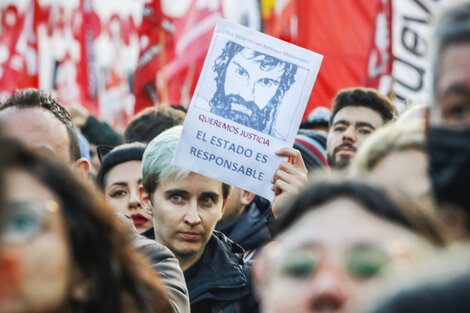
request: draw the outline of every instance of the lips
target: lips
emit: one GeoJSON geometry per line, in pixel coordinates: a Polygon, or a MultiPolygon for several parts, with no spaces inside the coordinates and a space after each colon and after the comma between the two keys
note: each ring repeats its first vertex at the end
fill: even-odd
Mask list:
{"type": "Polygon", "coordinates": [[[232,110],[235,110],[243,113],[249,115],[247,116],[251,116],[252,112],[251,110],[242,104],[234,103],[232,103],[232,110]]]}
{"type": "Polygon", "coordinates": [[[144,216],[141,214],[132,214],[131,217],[135,226],[139,226],[143,225],[148,222],[148,219],[144,216]]]}
{"type": "Polygon", "coordinates": [[[178,233],[184,240],[189,241],[199,241],[201,239],[202,235],[202,234],[194,232],[180,232],[178,233]]]}
{"type": "Polygon", "coordinates": [[[348,143],[344,143],[335,148],[334,153],[335,156],[338,153],[354,154],[355,153],[357,149],[352,145],[348,143]]]}
{"type": "Polygon", "coordinates": [[[355,149],[347,148],[348,147],[344,147],[339,149],[338,148],[338,152],[351,152],[351,153],[355,152],[355,149]]]}

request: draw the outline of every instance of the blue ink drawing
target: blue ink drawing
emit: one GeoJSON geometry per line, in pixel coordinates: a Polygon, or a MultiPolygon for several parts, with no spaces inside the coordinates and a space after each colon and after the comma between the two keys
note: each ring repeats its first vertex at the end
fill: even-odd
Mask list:
{"type": "Polygon", "coordinates": [[[286,62],[272,56],[248,48],[228,40],[220,55],[216,58],[213,70],[216,74],[216,90],[209,104],[211,112],[276,138],[284,139],[282,135],[276,131],[276,120],[279,109],[285,94],[295,81],[298,65],[286,62]]]}

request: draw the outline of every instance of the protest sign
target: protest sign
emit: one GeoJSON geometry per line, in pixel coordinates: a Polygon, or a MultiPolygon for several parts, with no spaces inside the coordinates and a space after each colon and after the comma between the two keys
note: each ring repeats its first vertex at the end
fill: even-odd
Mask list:
{"type": "Polygon", "coordinates": [[[270,200],[274,197],[271,181],[282,159],[275,155],[275,151],[287,146],[292,146],[323,57],[313,52],[236,24],[220,19],[217,24],[184,124],[183,131],[173,162],[176,165],[254,193],[270,200]]]}

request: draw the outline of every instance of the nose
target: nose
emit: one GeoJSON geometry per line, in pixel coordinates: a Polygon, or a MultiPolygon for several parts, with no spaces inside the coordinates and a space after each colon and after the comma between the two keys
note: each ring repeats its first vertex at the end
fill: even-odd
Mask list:
{"type": "Polygon", "coordinates": [[[356,133],[354,129],[354,127],[350,126],[344,131],[343,135],[342,140],[343,138],[343,142],[355,143],[356,141],[356,133]]]}
{"type": "Polygon", "coordinates": [[[311,309],[316,312],[336,312],[344,309],[352,294],[352,282],[344,271],[340,268],[332,264],[321,264],[310,287],[312,292],[310,302],[311,309]]]}
{"type": "Polygon", "coordinates": [[[188,204],[188,209],[184,217],[184,222],[192,226],[196,225],[202,222],[200,218],[198,209],[197,204],[196,202],[192,202],[188,204]]]}
{"type": "Polygon", "coordinates": [[[136,209],[141,208],[141,205],[139,195],[137,191],[136,192],[132,192],[131,190],[129,197],[129,201],[128,205],[129,209],[136,209]]]}
{"type": "Polygon", "coordinates": [[[240,88],[240,95],[245,101],[249,102],[254,101],[255,89],[255,85],[253,82],[249,81],[245,87],[240,88]]]}

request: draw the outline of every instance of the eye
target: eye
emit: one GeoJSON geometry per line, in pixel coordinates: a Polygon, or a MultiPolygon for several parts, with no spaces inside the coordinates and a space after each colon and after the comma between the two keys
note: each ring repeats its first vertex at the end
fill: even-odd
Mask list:
{"type": "Polygon", "coordinates": [[[10,241],[14,242],[21,241],[26,238],[31,238],[37,231],[40,227],[41,223],[41,217],[33,211],[17,209],[9,216],[6,227],[5,238],[10,241]]]}
{"type": "Polygon", "coordinates": [[[241,67],[237,65],[236,69],[235,70],[235,71],[238,76],[245,77],[249,77],[248,72],[244,69],[241,67]]]}
{"type": "Polygon", "coordinates": [[[262,78],[260,82],[263,87],[267,87],[268,89],[268,87],[277,86],[279,83],[276,81],[268,78],[264,78],[263,80],[262,78]]]}
{"type": "Polygon", "coordinates": [[[318,263],[314,260],[307,254],[303,252],[292,252],[281,257],[280,264],[282,274],[286,277],[291,278],[300,279],[304,280],[310,278],[315,271],[318,263]]]}
{"type": "Polygon", "coordinates": [[[457,104],[454,106],[449,110],[448,109],[447,115],[452,118],[458,120],[464,119],[469,117],[470,112],[470,108],[467,106],[463,104],[457,104]]]}
{"type": "Polygon", "coordinates": [[[450,126],[466,126],[470,121],[470,98],[459,94],[450,94],[442,100],[442,116],[445,121],[449,123],[450,126]]]}
{"type": "Polygon", "coordinates": [[[363,135],[367,135],[372,133],[373,132],[369,129],[365,128],[361,128],[360,130],[359,128],[359,133],[363,135]]]}
{"type": "Polygon", "coordinates": [[[182,195],[178,194],[171,194],[169,197],[170,201],[176,204],[182,204],[184,199],[182,195]]]}
{"type": "Polygon", "coordinates": [[[384,251],[381,247],[367,245],[363,245],[354,248],[350,251],[347,260],[347,268],[349,273],[354,277],[362,279],[368,279],[378,275],[383,271],[390,262],[391,258],[389,254],[384,251]]]}
{"type": "Polygon", "coordinates": [[[126,194],[127,196],[127,191],[120,189],[119,190],[115,190],[110,193],[110,197],[113,198],[121,198],[125,196],[126,194]]]}
{"type": "Polygon", "coordinates": [[[346,127],[342,126],[337,126],[332,129],[336,132],[344,132],[346,129],[346,127]]]}
{"type": "Polygon", "coordinates": [[[8,224],[8,231],[15,232],[17,231],[22,232],[26,231],[31,228],[34,228],[37,224],[37,220],[35,217],[28,214],[22,213],[18,213],[13,215],[13,216],[8,224]]]}
{"type": "Polygon", "coordinates": [[[203,206],[209,207],[215,204],[216,200],[213,196],[209,195],[203,195],[200,197],[200,201],[203,206]]]}

